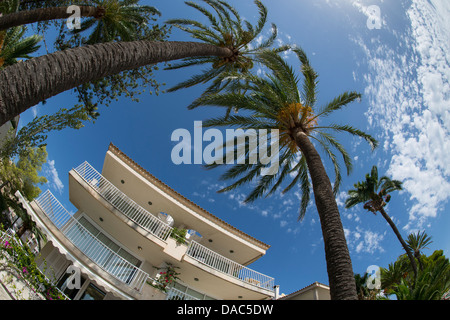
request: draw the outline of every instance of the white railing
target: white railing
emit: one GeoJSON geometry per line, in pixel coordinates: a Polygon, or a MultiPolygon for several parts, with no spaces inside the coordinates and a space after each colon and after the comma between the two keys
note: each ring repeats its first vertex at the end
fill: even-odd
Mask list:
{"type": "MultiPolygon", "coordinates": [[[[147,211],[121,191],[92,167],[88,162],[84,162],[74,170],[80,177],[103,197],[107,201],[127,217],[152,234],[165,241],[171,235],[173,228],[156,217],[147,211]]],[[[194,241],[190,241],[187,254],[197,260],[219,271],[252,285],[273,291],[274,289],[274,279],[250,269],[218,254],[194,241]]]]}
{"type": "Polygon", "coordinates": [[[71,215],[53,195],[48,189],[34,201],[40,208],[50,219],[61,232],[79,249],[98,266],[112,276],[131,288],[141,292],[144,285],[149,275],[128,261],[112,250],[90,232],[77,220],[71,215]]]}
{"type": "Polygon", "coordinates": [[[201,300],[188,294],[179,290],[171,287],[167,293],[166,300],[201,300]]]}
{"type": "Polygon", "coordinates": [[[265,275],[241,265],[225,257],[194,241],[191,241],[187,253],[186,254],[200,262],[218,271],[226,274],[249,284],[272,291],[274,290],[274,278],[265,275]]]}
{"type": "Polygon", "coordinates": [[[147,211],[121,191],[92,167],[88,162],[85,162],[73,170],[94,189],[107,201],[128,218],[153,235],[165,242],[172,232],[172,228],[168,225],[147,211]]]}

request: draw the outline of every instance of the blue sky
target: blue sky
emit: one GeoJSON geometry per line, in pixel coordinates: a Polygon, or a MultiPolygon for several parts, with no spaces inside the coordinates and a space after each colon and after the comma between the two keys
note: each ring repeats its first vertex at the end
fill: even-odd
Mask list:
{"type": "MultiPolygon", "coordinates": [[[[387,210],[405,238],[411,232],[424,229],[434,240],[426,254],[441,248],[450,257],[450,220],[448,198],[450,191],[450,138],[450,78],[449,22],[450,5],[447,0],[411,0],[393,1],[371,0],[265,0],[269,13],[269,21],[278,24],[280,43],[295,43],[305,50],[319,75],[319,106],[345,91],[354,90],[363,93],[362,101],[351,105],[331,118],[332,122],[351,124],[377,137],[381,146],[374,152],[362,141],[345,135],[339,136],[354,160],[354,171],[349,177],[344,176],[341,192],[337,198],[355,272],[364,273],[371,264],[385,267],[403,253],[398,240],[382,217],[364,211],[360,205],[348,211],[343,208],[346,192],[376,164],[381,172],[404,182],[404,191],[393,195],[387,210]],[[379,6],[381,27],[370,29],[368,23],[371,5],[379,6]]],[[[143,93],[140,104],[123,99],[102,110],[99,120],[77,131],[67,129],[50,135],[48,141],[49,160],[43,171],[50,181],[42,189],[50,189],[66,207],[73,210],[68,200],[68,171],[86,160],[100,171],[109,142],[113,143],[147,170],[185,196],[227,222],[272,246],[264,257],[249,267],[274,277],[282,293],[291,293],[317,281],[328,284],[320,223],[313,202],[309,207],[305,219],[298,223],[299,195],[295,190],[285,195],[280,194],[245,205],[241,202],[249,189],[243,188],[223,195],[215,192],[225,184],[218,179],[221,170],[206,171],[201,165],[174,165],[171,160],[171,151],[175,144],[170,137],[174,130],[183,128],[193,132],[194,122],[223,114],[218,108],[201,108],[191,111],[186,110],[186,105],[202,92],[202,86],[156,96],[143,93]]],[[[34,107],[23,114],[21,124],[27,123],[34,115],[54,112],[62,107],[70,107],[76,102],[74,95],[68,92],[48,100],[48,104],[34,107]]],[[[161,21],[176,17],[199,17],[179,0],[151,1],[145,0],[141,3],[155,5],[162,13],[161,21]]],[[[174,85],[196,70],[162,71],[157,76],[159,82],[174,85]]],[[[249,21],[255,22],[256,10],[252,0],[230,1],[249,21]]],[[[190,40],[185,34],[174,31],[171,40],[190,40]]],[[[325,162],[333,180],[333,172],[329,163],[325,162]]],[[[286,58],[298,67],[290,54],[286,58]]]]}

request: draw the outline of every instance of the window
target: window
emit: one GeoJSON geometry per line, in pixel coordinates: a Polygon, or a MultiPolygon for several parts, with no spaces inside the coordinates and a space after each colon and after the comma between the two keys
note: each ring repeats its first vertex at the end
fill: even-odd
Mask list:
{"type": "Polygon", "coordinates": [[[68,297],[72,300],[74,300],[77,294],[80,290],[86,280],[84,277],[81,277],[80,282],[80,286],[79,288],[75,288],[75,287],[71,289],[68,288],[68,279],[72,274],[67,272],[63,274],[63,275],[57,284],[57,287],[68,297]]]}
{"type": "Polygon", "coordinates": [[[81,300],[103,300],[106,295],[106,293],[101,290],[96,286],[92,283],[89,284],[89,285],[81,296],[80,299],[81,300]]]}

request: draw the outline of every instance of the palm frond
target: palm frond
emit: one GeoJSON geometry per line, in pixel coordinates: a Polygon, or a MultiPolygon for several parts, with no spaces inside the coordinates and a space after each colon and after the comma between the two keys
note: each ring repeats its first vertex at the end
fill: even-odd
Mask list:
{"type": "Polygon", "coordinates": [[[337,159],[336,155],[334,154],[330,148],[329,143],[325,138],[325,140],[311,136],[313,138],[318,141],[326,155],[331,159],[334,168],[335,176],[335,181],[333,185],[333,192],[335,196],[337,195],[342,179],[340,166],[337,159]]]}
{"type": "MultiPolygon", "coordinates": [[[[210,72],[216,76],[203,81],[196,81],[196,79],[203,79],[203,77],[194,77],[189,80],[180,83],[167,90],[171,92],[190,87],[199,83],[213,82],[207,88],[207,93],[218,92],[224,90],[231,81],[227,81],[223,82],[217,79],[221,74],[237,71],[243,74],[248,74],[250,70],[254,68],[254,61],[257,61],[259,51],[266,49],[274,44],[277,34],[277,28],[273,23],[271,36],[256,45],[252,44],[260,35],[267,22],[267,8],[258,0],[255,1],[259,15],[259,19],[254,27],[250,22],[242,19],[237,10],[225,1],[221,0],[202,0],[206,7],[192,1],[184,2],[190,7],[194,9],[207,18],[209,26],[203,24],[192,19],[171,19],[166,22],[188,33],[194,38],[207,43],[218,46],[228,48],[233,54],[229,57],[208,60],[204,59],[194,60],[193,59],[185,60],[174,66],[166,69],[176,69],[209,63],[211,70],[207,71],[203,71],[203,75],[210,72]],[[211,71],[217,68],[221,72],[211,71]]],[[[198,105],[195,101],[188,108],[192,108],[198,105]]],[[[227,108],[228,115],[231,108],[227,108]]]]}
{"type": "Polygon", "coordinates": [[[333,112],[338,110],[356,100],[361,98],[361,94],[360,94],[356,92],[344,92],[344,93],[340,95],[334,99],[326,105],[317,113],[315,118],[322,118],[327,116],[333,112]]]}
{"type": "Polygon", "coordinates": [[[304,77],[303,90],[303,99],[306,104],[311,107],[315,105],[317,98],[317,81],[318,75],[311,66],[306,54],[300,47],[295,47],[291,49],[296,54],[302,65],[301,70],[304,77]]]}
{"type": "Polygon", "coordinates": [[[350,156],[341,143],[338,142],[338,140],[329,134],[318,130],[316,132],[325,140],[327,144],[337,149],[341,154],[347,170],[347,175],[350,175],[353,169],[353,166],[352,161],[350,156]]]}
{"type": "Polygon", "coordinates": [[[314,128],[317,129],[330,129],[339,132],[346,132],[356,136],[358,136],[362,138],[368,142],[372,149],[373,151],[378,145],[378,141],[370,135],[360,130],[349,125],[345,125],[331,124],[332,125],[324,126],[318,126],[314,128]]]}

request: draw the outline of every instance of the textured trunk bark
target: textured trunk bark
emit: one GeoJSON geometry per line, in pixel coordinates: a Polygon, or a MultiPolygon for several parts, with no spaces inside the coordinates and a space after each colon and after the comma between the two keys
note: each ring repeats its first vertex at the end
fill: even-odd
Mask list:
{"type": "Polygon", "coordinates": [[[297,129],[294,133],[294,137],[297,144],[305,157],[312,182],[316,206],[319,214],[324,242],[331,299],[336,300],[357,300],[356,285],[351,261],[345,236],[339,212],[330,181],[326,172],[319,154],[307,136],[301,129],[297,129]]]}
{"type": "Polygon", "coordinates": [[[136,41],[132,42],[118,42],[98,44],[61,51],[22,62],[6,68],[0,72],[0,126],[36,104],[55,95],[83,84],[125,71],[160,62],[175,60],[187,57],[204,56],[210,56],[227,57],[233,54],[230,49],[196,42],[165,42],[136,41]]]}
{"type": "MultiPolygon", "coordinates": [[[[66,19],[70,17],[73,13],[67,13],[67,5],[62,7],[55,7],[38,9],[26,11],[21,11],[5,15],[0,18],[0,31],[5,30],[9,28],[28,24],[43,21],[47,21],[59,19],[66,19]]],[[[100,17],[104,13],[103,9],[91,6],[79,6],[81,10],[80,14],[82,18],[83,17],[100,17]]]]}
{"type": "Polygon", "coordinates": [[[392,220],[382,207],[380,206],[378,210],[381,214],[383,217],[388,223],[392,229],[403,247],[407,254],[412,266],[415,277],[416,279],[417,275],[417,266],[415,260],[406,243],[403,239],[401,235],[396,226],[392,220]]]}

